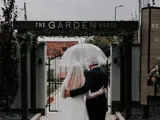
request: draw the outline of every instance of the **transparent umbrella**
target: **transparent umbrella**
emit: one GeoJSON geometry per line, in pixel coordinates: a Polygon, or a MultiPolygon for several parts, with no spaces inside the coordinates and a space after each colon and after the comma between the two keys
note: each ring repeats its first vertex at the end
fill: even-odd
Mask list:
{"type": "Polygon", "coordinates": [[[77,62],[77,61],[81,63],[84,67],[88,67],[88,66],[90,62],[90,60],[95,59],[97,60],[99,65],[106,64],[107,58],[102,50],[98,47],[92,44],[82,43],[80,44],[78,44],[73,46],[66,50],[61,58],[60,65],[61,66],[65,66],[67,67],[72,66],[75,61],[77,62]]]}

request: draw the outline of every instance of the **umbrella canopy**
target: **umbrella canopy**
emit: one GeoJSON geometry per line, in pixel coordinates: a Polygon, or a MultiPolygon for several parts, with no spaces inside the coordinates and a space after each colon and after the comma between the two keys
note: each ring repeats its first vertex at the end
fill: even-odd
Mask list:
{"type": "Polygon", "coordinates": [[[102,50],[98,47],[92,44],[82,43],[81,44],[77,44],[73,46],[66,50],[61,58],[60,65],[61,66],[72,66],[75,61],[77,62],[77,61],[81,63],[84,67],[88,67],[88,65],[93,61],[91,60],[96,61],[101,65],[102,64],[106,64],[107,58],[102,50]]]}

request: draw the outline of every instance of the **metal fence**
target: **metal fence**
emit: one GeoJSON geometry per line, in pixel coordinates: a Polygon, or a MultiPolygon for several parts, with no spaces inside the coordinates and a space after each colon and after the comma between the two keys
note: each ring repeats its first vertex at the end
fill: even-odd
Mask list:
{"type": "Polygon", "coordinates": [[[47,84],[48,82],[47,87],[47,96],[48,96],[47,100],[47,104],[50,112],[58,112],[60,110],[61,100],[60,92],[62,83],[63,83],[63,79],[64,80],[67,73],[67,69],[63,67],[60,66],[61,55],[57,56],[56,56],[52,58],[48,59],[48,69],[47,74],[48,72],[47,84]]]}

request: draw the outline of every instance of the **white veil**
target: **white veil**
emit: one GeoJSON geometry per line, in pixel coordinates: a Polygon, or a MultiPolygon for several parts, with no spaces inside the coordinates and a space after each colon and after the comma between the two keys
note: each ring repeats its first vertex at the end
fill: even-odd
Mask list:
{"type": "Polygon", "coordinates": [[[60,108],[59,110],[61,111],[60,118],[58,119],[64,120],[62,119],[71,120],[76,120],[74,119],[83,120],[88,120],[88,116],[87,114],[85,102],[82,100],[84,100],[84,96],[78,96],[74,98],[70,97],[66,98],[63,97],[65,91],[64,90],[68,89],[72,90],[78,88],[79,88],[84,85],[85,80],[84,75],[84,73],[82,65],[78,62],[74,62],[70,69],[62,85],[61,91],[62,97],[61,101],[60,108]]]}
{"type": "Polygon", "coordinates": [[[64,95],[64,90],[67,89],[71,90],[79,88],[83,86],[85,81],[84,73],[83,68],[80,64],[81,63],[76,62],[69,70],[69,71],[62,85],[61,93],[62,92],[61,94],[64,95]]]}

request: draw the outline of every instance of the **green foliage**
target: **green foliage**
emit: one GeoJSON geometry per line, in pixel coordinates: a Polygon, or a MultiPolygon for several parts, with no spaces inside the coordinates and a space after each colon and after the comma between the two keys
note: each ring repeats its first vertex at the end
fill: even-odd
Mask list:
{"type": "MultiPolygon", "coordinates": [[[[28,51],[34,47],[38,46],[37,45],[37,38],[34,34],[30,32],[26,32],[20,33],[14,32],[13,25],[13,21],[16,20],[17,16],[17,7],[15,4],[15,0],[2,0],[3,5],[2,9],[1,7],[3,13],[4,14],[0,15],[1,19],[0,17],[0,109],[2,109],[6,111],[8,111],[13,103],[18,92],[18,87],[19,83],[18,78],[19,78],[18,73],[18,65],[20,57],[17,50],[18,49],[24,44],[27,44],[28,48],[28,51]]],[[[21,55],[22,58],[25,55],[21,55]]]]}
{"type": "Polygon", "coordinates": [[[136,35],[138,35],[137,31],[131,32],[121,31],[116,37],[106,36],[107,37],[97,36],[93,37],[93,38],[85,41],[88,43],[93,44],[97,46],[104,52],[107,57],[111,56],[110,55],[110,44],[112,43],[116,43],[118,48],[119,48],[119,51],[117,55],[116,62],[117,60],[117,65],[120,66],[120,48],[123,48],[123,54],[125,53],[127,49],[125,49],[128,44],[132,44],[136,39],[137,41],[138,36],[136,35]]]}
{"type": "Polygon", "coordinates": [[[97,46],[104,52],[107,57],[111,56],[110,55],[110,43],[114,43],[117,41],[113,38],[115,37],[106,37],[97,36],[93,37],[93,38],[86,41],[88,43],[93,44],[97,46]]]}
{"type": "Polygon", "coordinates": [[[2,7],[3,14],[1,19],[4,21],[2,22],[1,20],[0,28],[0,97],[0,109],[4,109],[5,111],[9,110],[9,109],[13,103],[18,91],[18,65],[17,46],[17,41],[15,37],[14,36],[13,24],[13,20],[15,20],[17,16],[16,12],[17,13],[15,4],[15,0],[3,0],[4,6],[5,7],[2,7]]]}
{"type": "Polygon", "coordinates": [[[154,77],[157,79],[160,79],[160,75],[158,71],[154,73],[153,76],[154,77]]]}

